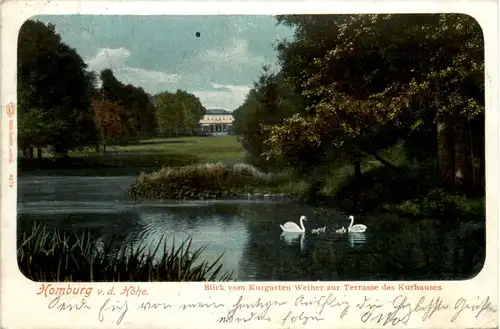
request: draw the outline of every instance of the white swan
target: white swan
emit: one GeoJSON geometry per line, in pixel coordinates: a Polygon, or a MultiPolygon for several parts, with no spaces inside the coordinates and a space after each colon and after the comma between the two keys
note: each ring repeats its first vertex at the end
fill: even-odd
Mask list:
{"type": "Polygon", "coordinates": [[[292,222],[288,222],[283,225],[280,225],[280,226],[284,232],[305,232],[305,228],[303,222],[303,221],[307,221],[307,219],[305,216],[301,216],[300,219],[300,228],[296,223],[292,222]]]}
{"type": "Polygon", "coordinates": [[[354,218],[352,215],[348,217],[351,221],[349,226],[347,230],[350,232],[361,233],[366,231],[367,227],[366,225],[360,224],[353,225],[354,219],[354,218]]]}

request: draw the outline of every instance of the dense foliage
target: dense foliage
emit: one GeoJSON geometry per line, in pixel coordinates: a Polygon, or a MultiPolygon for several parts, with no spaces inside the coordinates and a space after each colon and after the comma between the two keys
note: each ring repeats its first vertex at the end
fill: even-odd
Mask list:
{"type": "Polygon", "coordinates": [[[167,92],[163,92],[155,95],[155,101],[157,106],[159,131],[161,135],[167,135],[168,137],[179,136],[182,131],[189,130],[192,135],[199,121],[205,113],[205,109],[198,98],[194,95],[178,89],[175,93],[167,92]]]}
{"type": "MultiPolygon", "coordinates": [[[[247,127],[249,121],[264,127],[260,134],[245,134],[245,129],[240,130],[245,148],[253,154],[260,152],[261,159],[274,159],[307,173],[322,172],[321,168],[353,163],[355,175],[361,177],[360,158],[373,157],[397,175],[398,168],[382,157],[379,152],[402,142],[409,163],[427,167],[429,177],[435,172],[435,180],[440,187],[449,191],[484,194],[484,45],[481,27],[472,17],[459,14],[420,15],[286,15],[277,17],[278,23],[292,27],[295,33],[291,40],[282,40],[277,47],[280,63],[279,75],[301,101],[300,106],[269,122],[261,104],[250,105],[247,99],[245,113],[236,117],[239,126],[247,127]]],[[[275,82],[266,81],[263,76],[261,84],[249,93],[255,98],[272,99],[266,92],[275,82]]]]}
{"type": "Polygon", "coordinates": [[[50,148],[57,153],[66,154],[68,150],[96,142],[96,137],[90,102],[92,93],[92,76],[85,71],[86,65],[76,51],[62,42],[53,25],[45,25],[41,22],[27,21],[22,27],[19,34],[18,59],[18,85],[19,131],[18,142],[19,147],[28,156],[33,157],[33,148],[50,148]]]}
{"type": "Polygon", "coordinates": [[[263,73],[254,86],[247,95],[243,104],[234,111],[235,123],[233,128],[234,132],[240,136],[242,144],[248,154],[247,161],[252,164],[264,169],[271,167],[275,167],[278,163],[261,155],[269,150],[265,142],[269,137],[269,133],[265,127],[269,125],[278,125],[282,123],[284,119],[303,109],[303,104],[300,96],[293,92],[289,84],[285,81],[282,73],[272,73],[269,67],[263,67],[263,73]]]}
{"type": "Polygon", "coordinates": [[[485,135],[480,123],[484,121],[484,45],[480,26],[469,16],[444,14],[440,15],[373,15],[331,16],[279,16],[278,21],[296,28],[295,40],[282,42],[278,48],[284,73],[300,90],[312,115],[308,117],[297,115],[281,126],[273,127],[269,143],[274,154],[289,156],[300,154],[304,146],[292,141],[301,141],[301,131],[314,147],[326,152],[333,145],[340,145],[344,152],[354,150],[374,155],[402,139],[410,156],[420,160],[436,158],[438,162],[441,185],[446,188],[471,187],[475,160],[483,158],[482,140],[473,140],[470,135],[485,135]]]}
{"type": "Polygon", "coordinates": [[[156,110],[150,96],[140,87],[136,87],[129,84],[125,85],[116,79],[111,69],[105,69],[100,73],[100,77],[102,84],[100,91],[105,98],[122,106],[124,110],[124,115],[127,119],[124,123],[127,125],[128,133],[132,136],[146,137],[155,135],[157,127],[156,110]]]}

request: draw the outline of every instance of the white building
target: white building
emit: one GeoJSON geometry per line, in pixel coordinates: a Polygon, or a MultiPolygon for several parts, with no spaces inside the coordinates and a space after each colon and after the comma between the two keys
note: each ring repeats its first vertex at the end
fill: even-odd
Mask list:
{"type": "Polygon", "coordinates": [[[226,135],[231,134],[234,120],[233,114],[231,112],[221,109],[207,109],[205,114],[203,118],[199,122],[202,132],[214,135],[226,135]]]}

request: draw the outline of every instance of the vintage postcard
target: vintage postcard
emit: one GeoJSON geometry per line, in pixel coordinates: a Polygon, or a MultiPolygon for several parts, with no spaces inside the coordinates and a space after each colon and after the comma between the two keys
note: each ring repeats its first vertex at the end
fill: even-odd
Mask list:
{"type": "Polygon", "coordinates": [[[499,180],[498,35],[498,4],[490,1],[433,2],[199,2],[9,1],[1,4],[2,133],[1,252],[1,328],[263,328],[498,328],[498,184],[499,180]]]}

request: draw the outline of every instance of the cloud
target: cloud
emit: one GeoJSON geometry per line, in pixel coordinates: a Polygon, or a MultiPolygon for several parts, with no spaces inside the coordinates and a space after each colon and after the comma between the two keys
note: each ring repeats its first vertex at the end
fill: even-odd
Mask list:
{"type": "Polygon", "coordinates": [[[255,64],[261,66],[266,59],[265,56],[252,54],[249,49],[249,41],[242,39],[231,39],[220,47],[209,49],[199,54],[198,59],[208,64],[222,64],[226,66],[241,67],[241,65],[255,64]]]}
{"type": "Polygon", "coordinates": [[[213,83],[212,84],[213,89],[209,90],[205,90],[197,91],[193,92],[200,100],[204,107],[209,109],[212,108],[220,108],[232,111],[239,107],[244,101],[247,94],[251,88],[250,86],[236,85],[225,85],[213,83]]]}
{"type": "Polygon", "coordinates": [[[113,49],[107,48],[102,48],[98,49],[97,54],[93,57],[86,61],[89,69],[98,72],[106,68],[116,69],[119,68],[123,68],[125,65],[125,63],[131,54],[129,50],[123,47],[113,49]]]}
{"type": "Polygon", "coordinates": [[[164,90],[172,86],[172,84],[178,81],[179,76],[175,74],[158,71],[148,70],[140,68],[132,67],[126,65],[127,61],[131,56],[131,52],[127,49],[123,47],[118,48],[102,48],[98,49],[97,54],[86,61],[89,70],[92,70],[98,73],[102,70],[108,68],[112,69],[118,80],[125,84],[131,84],[135,86],[143,87],[147,92],[154,93],[164,90]]]}
{"type": "Polygon", "coordinates": [[[178,80],[179,76],[175,74],[170,74],[158,71],[154,71],[137,68],[125,67],[118,70],[122,73],[121,74],[138,77],[145,80],[150,79],[148,80],[153,80],[157,83],[162,84],[170,84],[174,83],[178,80]]]}
{"type": "MultiPolygon", "coordinates": [[[[100,48],[95,55],[86,61],[89,69],[98,72],[106,68],[112,69],[117,79],[123,83],[142,87],[149,93],[154,94],[159,92],[168,90],[173,91],[177,89],[184,89],[191,93],[195,94],[206,108],[222,108],[230,111],[234,110],[242,104],[251,87],[246,85],[224,84],[210,82],[210,74],[199,73],[186,76],[180,76],[175,74],[127,66],[127,62],[131,56],[131,52],[123,47],[118,48],[100,48]],[[186,88],[189,84],[192,88],[186,88]]],[[[233,46],[224,48],[228,52],[217,52],[213,49],[205,52],[204,61],[208,61],[213,64],[217,63],[227,65],[230,63],[238,67],[250,60],[254,60],[260,56],[251,56],[248,50],[248,43],[241,40],[230,44],[233,46]]]]}

